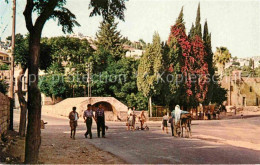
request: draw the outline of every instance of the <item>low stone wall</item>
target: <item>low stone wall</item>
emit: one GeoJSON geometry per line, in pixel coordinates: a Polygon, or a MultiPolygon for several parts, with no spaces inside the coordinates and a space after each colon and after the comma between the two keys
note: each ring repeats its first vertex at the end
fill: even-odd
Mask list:
{"type": "Polygon", "coordinates": [[[10,117],[10,101],[8,97],[1,93],[0,94],[0,135],[5,134],[8,129],[9,125],[10,117]]]}

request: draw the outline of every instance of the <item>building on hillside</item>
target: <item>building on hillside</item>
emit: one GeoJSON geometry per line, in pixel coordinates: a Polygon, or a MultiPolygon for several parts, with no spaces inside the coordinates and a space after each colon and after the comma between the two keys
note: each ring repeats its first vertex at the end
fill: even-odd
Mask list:
{"type": "Polygon", "coordinates": [[[92,48],[92,49],[97,50],[97,46],[95,44],[96,38],[94,37],[89,36],[85,36],[81,33],[77,33],[79,34],[75,34],[69,35],[69,37],[76,38],[78,38],[82,40],[85,39],[87,40],[92,48]]]}
{"type": "Polygon", "coordinates": [[[10,57],[8,53],[1,51],[0,52],[0,64],[8,64],[9,66],[10,62],[10,57]]]}
{"type": "Polygon", "coordinates": [[[126,51],[127,49],[126,56],[127,57],[131,57],[136,59],[140,59],[144,52],[144,50],[138,49],[136,49],[128,45],[123,45],[123,47],[126,51]]]}
{"type": "Polygon", "coordinates": [[[260,100],[260,78],[254,77],[241,77],[241,71],[233,71],[231,76],[225,76],[222,78],[221,83],[222,87],[228,90],[228,95],[227,104],[233,106],[259,106],[260,100]]]}

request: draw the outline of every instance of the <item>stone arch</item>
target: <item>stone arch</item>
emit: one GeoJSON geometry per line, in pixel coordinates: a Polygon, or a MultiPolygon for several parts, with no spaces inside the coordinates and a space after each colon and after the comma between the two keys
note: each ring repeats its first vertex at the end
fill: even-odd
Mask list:
{"type": "Polygon", "coordinates": [[[92,105],[94,110],[95,110],[98,105],[101,104],[102,104],[103,107],[105,111],[110,111],[114,112],[115,111],[115,107],[108,102],[104,101],[99,101],[101,102],[96,102],[96,103],[92,105]]]}
{"type": "Polygon", "coordinates": [[[93,110],[97,110],[96,109],[99,104],[103,104],[102,105],[105,111],[105,116],[106,120],[112,121],[110,120],[115,120],[115,118],[117,114],[117,112],[115,108],[111,103],[104,101],[100,101],[98,102],[97,102],[93,104],[92,105],[93,110]]]}

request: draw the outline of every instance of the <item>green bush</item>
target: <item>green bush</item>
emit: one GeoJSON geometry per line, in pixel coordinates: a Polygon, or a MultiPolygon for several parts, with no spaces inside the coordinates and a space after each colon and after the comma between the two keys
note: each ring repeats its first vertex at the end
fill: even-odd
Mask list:
{"type": "Polygon", "coordinates": [[[5,80],[0,80],[0,92],[4,94],[7,94],[9,86],[6,82],[5,80]]]}

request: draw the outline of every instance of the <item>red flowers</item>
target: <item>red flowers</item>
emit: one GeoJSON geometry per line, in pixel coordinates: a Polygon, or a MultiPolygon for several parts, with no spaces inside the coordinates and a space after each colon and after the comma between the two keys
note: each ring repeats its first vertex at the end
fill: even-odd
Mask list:
{"type": "Polygon", "coordinates": [[[186,93],[188,97],[193,96],[200,102],[205,99],[206,94],[208,89],[207,77],[208,71],[208,65],[204,59],[205,59],[206,53],[204,48],[204,44],[200,36],[196,35],[189,40],[189,39],[185,32],[185,27],[183,23],[178,23],[171,27],[171,32],[168,39],[168,45],[172,39],[177,39],[179,45],[180,45],[182,53],[181,64],[182,62],[181,70],[186,79],[185,83],[186,93]],[[193,77],[191,80],[191,76],[193,77]]]}

